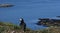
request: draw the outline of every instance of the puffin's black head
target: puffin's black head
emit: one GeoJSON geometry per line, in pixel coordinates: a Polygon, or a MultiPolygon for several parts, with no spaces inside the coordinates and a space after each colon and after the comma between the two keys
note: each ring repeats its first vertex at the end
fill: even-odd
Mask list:
{"type": "Polygon", "coordinates": [[[24,22],[23,18],[20,18],[20,22],[24,22]]]}

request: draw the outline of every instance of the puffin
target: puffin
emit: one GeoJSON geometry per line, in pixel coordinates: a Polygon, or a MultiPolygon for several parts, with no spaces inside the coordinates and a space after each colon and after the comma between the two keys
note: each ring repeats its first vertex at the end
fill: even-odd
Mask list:
{"type": "Polygon", "coordinates": [[[26,23],[25,23],[23,18],[20,18],[20,24],[19,24],[21,28],[25,33],[26,30],[26,23]]]}

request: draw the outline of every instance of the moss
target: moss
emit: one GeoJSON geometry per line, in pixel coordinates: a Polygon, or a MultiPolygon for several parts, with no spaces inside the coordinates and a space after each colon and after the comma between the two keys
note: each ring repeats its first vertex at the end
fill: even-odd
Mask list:
{"type": "MultiPolygon", "coordinates": [[[[21,31],[21,27],[17,25],[11,23],[0,22],[0,33],[4,32],[9,33],[9,32],[13,31],[13,30],[16,31],[18,33],[23,31],[21,31]],[[8,32],[8,31],[10,31],[8,32]]],[[[32,30],[30,28],[27,28],[25,33],[60,33],[60,29],[59,28],[54,28],[54,27],[53,28],[50,27],[50,28],[47,29],[43,29],[43,30],[32,30]]]]}

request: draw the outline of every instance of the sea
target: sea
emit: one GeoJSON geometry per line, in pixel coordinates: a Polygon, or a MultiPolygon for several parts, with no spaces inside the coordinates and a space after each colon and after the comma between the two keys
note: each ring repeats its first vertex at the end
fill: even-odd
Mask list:
{"type": "Polygon", "coordinates": [[[19,25],[20,23],[19,19],[22,18],[23,18],[26,24],[27,24],[27,28],[29,28],[33,30],[42,29],[46,28],[46,27],[39,25],[41,26],[39,26],[34,23],[38,23],[38,19],[41,18],[47,18],[60,19],[60,18],[55,17],[58,16],[60,16],[60,0],[0,0],[0,4],[11,4],[15,6],[11,7],[4,7],[0,8],[0,21],[6,22],[10,22],[14,24],[19,25]]]}

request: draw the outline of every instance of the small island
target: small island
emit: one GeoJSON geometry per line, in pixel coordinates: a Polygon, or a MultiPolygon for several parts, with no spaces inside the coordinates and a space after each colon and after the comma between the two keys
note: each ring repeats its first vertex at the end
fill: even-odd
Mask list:
{"type": "Polygon", "coordinates": [[[40,18],[37,20],[39,20],[37,24],[37,25],[41,25],[49,27],[50,26],[60,26],[60,19],[56,19],[44,18],[40,18]]]}

